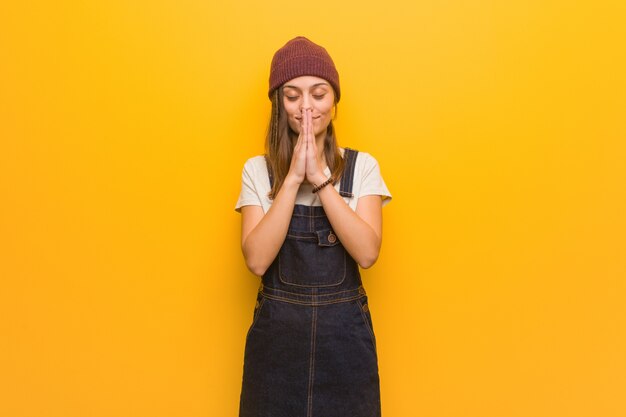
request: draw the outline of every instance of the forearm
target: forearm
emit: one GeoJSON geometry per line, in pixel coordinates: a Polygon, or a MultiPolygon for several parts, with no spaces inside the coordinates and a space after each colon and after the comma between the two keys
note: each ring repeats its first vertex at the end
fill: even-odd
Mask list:
{"type": "Polygon", "coordinates": [[[268,211],[254,228],[248,235],[242,245],[243,254],[249,269],[258,276],[262,276],[269,267],[276,257],[285,239],[293,212],[294,206],[299,184],[293,182],[286,179],[268,211]]]}
{"type": "Polygon", "coordinates": [[[359,265],[363,268],[370,268],[376,261],[380,252],[381,242],[381,236],[347,204],[339,194],[335,188],[330,185],[318,191],[319,197],[322,203],[325,212],[332,226],[335,233],[346,250],[359,265]]]}

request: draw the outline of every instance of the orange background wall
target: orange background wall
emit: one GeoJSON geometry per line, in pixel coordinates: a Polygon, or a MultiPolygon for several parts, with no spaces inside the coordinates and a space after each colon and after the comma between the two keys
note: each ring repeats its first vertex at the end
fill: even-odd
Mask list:
{"type": "Polygon", "coordinates": [[[2,2],[0,14],[0,415],[10,417],[166,417],[235,416],[238,408],[245,334],[251,322],[258,279],[246,271],[239,245],[239,215],[234,211],[244,160],[261,152],[270,105],[265,92],[272,53],[293,36],[304,35],[328,48],[341,74],[342,91],[337,127],[340,144],[367,151],[377,158],[394,199],[384,210],[384,244],[378,264],[363,273],[378,339],[384,416],[483,417],[625,416],[626,372],[626,5],[622,0],[388,1],[369,4],[353,1],[204,2],[188,0],[59,2],[2,2]]]}

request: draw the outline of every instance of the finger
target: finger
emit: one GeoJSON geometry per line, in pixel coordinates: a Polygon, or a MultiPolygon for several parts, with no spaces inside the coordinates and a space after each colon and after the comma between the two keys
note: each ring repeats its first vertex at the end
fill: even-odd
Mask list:
{"type": "Polygon", "coordinates": [[[308,147],[309,138],[308,133],[309,129],[308,110],[305,109],[303,112],[304,130],[305,141],[306,141],[308,147]]]}
{"type": "Polygon", "coordinates": [[[309,108],[306,113],[306,130],[307,138],[309,141],[310,142],[312,138],[311,137],[311,111],[309,108]]]}
{"type": "Polygon", "coordinates": [[[312,143],[315,148],[315,146],[316,144],[314,131],[313,126],[312,111],[310,111],[308,116],[309,126],[309,136],[312,143]]]}
{"type": "Polygon", "coordinates": [[[308,125],[307,135],[313,154],[316,150],[315,136],[314,133],[313,128],[312,111],[309,111],[307,115],[308,125]]]}
{"type": "Polygon", "coordinates": [[[300,126],[300,130],[297,141],[298,144],[306,146],[305,120],[304,115],[304,114],[301,110],[301,117],[299,121],[300,126]]]}
{"type": "Polygon", "coordinates": [[[304,118],[306,121],[305,135],[308,147],[310,144],[310,125],[309,114],[309,110],[306,110],[305,113],[304,118]]]}
{"type": "Polygon", "coordinates": [[[294,146],[293,151],[294,154],[297,154],[301,146],[302,140],[302,139],[301,135],[299,135],[294,146]]]}
{"type": "Polygon", "coordinates": [[[305,139],[303,135],[300,135],[298,138],[297,150],[299,154],[302,154],[306,148],[306,146],[305,139]]]}

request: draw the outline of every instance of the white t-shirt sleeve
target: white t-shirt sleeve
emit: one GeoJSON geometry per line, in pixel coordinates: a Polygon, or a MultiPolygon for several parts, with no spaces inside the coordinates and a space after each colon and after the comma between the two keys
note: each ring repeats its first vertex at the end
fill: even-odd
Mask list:
{"type": "Polygon", "coordinates": [[[242,174],[242,181],[240,194],[234,211],[241,212],[241,207],[247,205],[253,205],[262,206],[261,200],[257,190],[257,188],[253,180],[255,178],[254,165],[252,159],[247,160],[244,166],[242,174]]]}
{"type": "Polygon", "coordinates": [[[359,197],[367,195],[382,195],[382,205],[385,206],[391,201],[392,197],[381,175],[379,165],[376,159],[369,154],[363,152],[364,160],[363,169],[359,197]]]}

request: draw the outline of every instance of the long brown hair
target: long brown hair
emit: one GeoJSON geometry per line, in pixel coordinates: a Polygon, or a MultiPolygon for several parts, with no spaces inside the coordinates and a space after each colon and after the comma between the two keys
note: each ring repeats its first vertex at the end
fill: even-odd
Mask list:
{"type": "MultiPolygon", "coordinates": [[[[282,85],[273,92],[271,100],[272,104],[270,123],[269,121],[265,143],[266,159],[270,172],[273,177],[272,187],[268,195],[269,199],[274,199],[278,193],[289,171],[294,148],[299,135],[291,129],[288,123],[288,117],[284,108],[283,99],[283,90],[282,85]]],[[[340,153],[332,119],[328,126],[324,143],[324,153],[326,162],[336,183],[340,178],[346,165],[340,153]]],[[[335,94],[335,118],[336,114],[337,99],[335,94]]]]}

